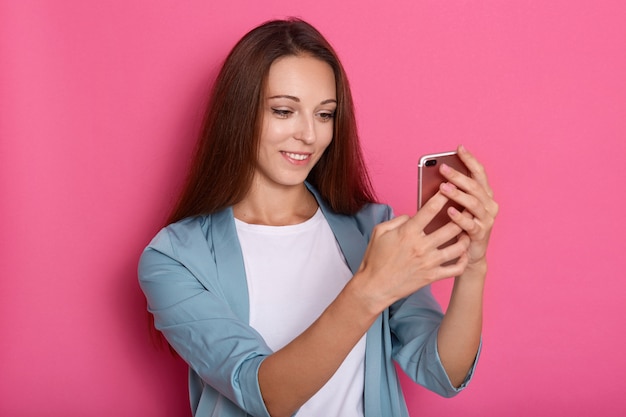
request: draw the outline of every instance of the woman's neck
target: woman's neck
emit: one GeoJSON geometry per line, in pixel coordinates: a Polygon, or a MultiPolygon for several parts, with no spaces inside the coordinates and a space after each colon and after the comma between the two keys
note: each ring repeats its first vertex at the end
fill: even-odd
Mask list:
{"type": "Polygon", "coordinates": [[[313,217],[318,207],[317,201],[305,185],[289,187],[260,187],[254,184],[244,199],[233,206],[234,217],[249,224],[277,226],[299,224],[313,217]]]}

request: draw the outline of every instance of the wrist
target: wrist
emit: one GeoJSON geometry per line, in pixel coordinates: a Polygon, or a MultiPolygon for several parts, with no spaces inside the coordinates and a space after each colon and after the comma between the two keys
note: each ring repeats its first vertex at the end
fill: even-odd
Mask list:
{"type": "Polygon", "coordinates": [[[475,279],[478,278],[485,278],[487,273],[488,268],[487,261],[485,257],[484,257],[479,260],[470,263],[469,262],[464,271],[459,277],[471,277],[475,279]]]}
{"type": "Polygon", "coordinates": [[[376,318],[389,304],[385,303],[385,302],[379,291],[372,290],[368,284],[370,281],[364,272],[358,271],[348,283],[344,289],[345,296],[349,298],[356,309],[360,311],[365,317],[372,318],[376,318]]]}

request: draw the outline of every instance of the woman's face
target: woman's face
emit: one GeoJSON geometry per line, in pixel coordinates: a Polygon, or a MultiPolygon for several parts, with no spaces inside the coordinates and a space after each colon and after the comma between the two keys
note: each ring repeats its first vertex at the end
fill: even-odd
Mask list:
{"type": "Polygon", "coordinates": [[[262,126],[255,178],[257,185],[276,187],[288,187],[302,184],[333,138],[334,115],[337,105],[334,72],[328,64],[316,58],[308,56],[289,56],[278,59],[271,65],[262,102],[262,126]]]}

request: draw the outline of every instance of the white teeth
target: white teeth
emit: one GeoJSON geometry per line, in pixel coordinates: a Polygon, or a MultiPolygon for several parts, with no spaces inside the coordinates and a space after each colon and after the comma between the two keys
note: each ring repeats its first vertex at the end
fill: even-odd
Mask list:
{"type": "Polygon", "coordinates": [[[298,154],[285,152],[285,155],[292,159],[298,160],[301,161],[306,159],[310,156],[308,155],[302,154],[298,154]]]}

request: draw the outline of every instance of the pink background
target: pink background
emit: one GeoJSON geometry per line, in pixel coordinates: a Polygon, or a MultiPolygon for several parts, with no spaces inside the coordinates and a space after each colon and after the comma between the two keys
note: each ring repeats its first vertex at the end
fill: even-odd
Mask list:
{"type": "MultiPolygon", "coordinates": [[[[0,416],[189,416],[184,365],[152,346],[147,329],[144,300],[136,281],[136,262],[141,251],[161,225],[181,183],[210,81],[226,52],[244,32],[266,19],[297,14],[313,23],[334,43],[351,77],[365,152],[380,197],[402,214],[415,211],[416,164],[419,154],[448,150],[462,142],[486,164],[501,207],[491,249],[483,354],[474,382],[465,393],[448,401],[418,387],[404,384],[412,416],[623,416],[626,412],[624,391],[626,301],[624,191],[626,144],[626,4],[621,1],[413,1],[386,2],[321,0],[289,3],[274,1],[12,1],[0,1],[0,362],[0,416]]],[[[436,286],[436,294],[445,299],[450,284],[436,286]]]]}

